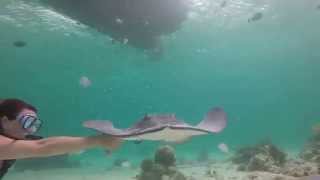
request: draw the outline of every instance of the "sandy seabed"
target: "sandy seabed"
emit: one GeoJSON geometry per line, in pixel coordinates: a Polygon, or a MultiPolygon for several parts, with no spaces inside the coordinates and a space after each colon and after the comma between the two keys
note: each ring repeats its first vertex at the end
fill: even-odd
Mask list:
{"type": "MultiPolygon", "coordinates": [[[[117,168],[110,170],[103,170],[101,169],[97,170],[93,168],[88,169],[80,168],[71,168],[34,171],[28,170],[29,171],[18,172],[12,171],[3,179],[6,180],[61,180],[131,180],[136,179],[136,175],[138,175],[141,169],[137,168],[127,168],[117,168]]],[[[299,180],[303,178],[298,178],[276,174],[269,173],[265,172],[244,172],[236,170],[236,166],[228,162],[219,162],[212,164],[208,165],[194,164],[192,165],[178,166],[178,169],[187,176],[188,180],[299,180]]]]}

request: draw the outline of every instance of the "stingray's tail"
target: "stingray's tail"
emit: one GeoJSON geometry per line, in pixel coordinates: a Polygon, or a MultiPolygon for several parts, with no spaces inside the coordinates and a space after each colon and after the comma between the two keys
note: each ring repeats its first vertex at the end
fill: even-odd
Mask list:
{"type": "Polygon", "coordinates": [[[218,133],[220,132],[226,127],[227,123],[227,116],[223,109],[218,107],[211,109],[207,114],[203,120],[199,123],[197,127],[208,131],[214,133],[218,133]]]}

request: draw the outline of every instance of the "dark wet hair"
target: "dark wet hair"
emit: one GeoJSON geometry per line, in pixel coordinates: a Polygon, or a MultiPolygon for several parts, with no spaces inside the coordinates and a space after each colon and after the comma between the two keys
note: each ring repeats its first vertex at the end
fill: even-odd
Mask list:
{"type": "Polygon", "coordinates": [[[17,99],[7,99],[1,100],[0,98],[0,118],[4,117],[4,116],[8,117],[9,120],[15,120],[19,113],[24,109],[33,110],[31,111],[37,112],[37,109],[33,106],[21,100],[17,99]]]}

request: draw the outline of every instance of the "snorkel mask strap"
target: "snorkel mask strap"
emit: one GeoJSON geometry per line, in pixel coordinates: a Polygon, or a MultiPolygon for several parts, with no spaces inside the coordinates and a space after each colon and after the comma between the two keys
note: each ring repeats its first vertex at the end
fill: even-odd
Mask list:
{"type": "Polygon", "coordinates": [[[38,135],[29,134],[24,137],[28,140],[36,140],[43,139],[43,137],[38,135]]]}

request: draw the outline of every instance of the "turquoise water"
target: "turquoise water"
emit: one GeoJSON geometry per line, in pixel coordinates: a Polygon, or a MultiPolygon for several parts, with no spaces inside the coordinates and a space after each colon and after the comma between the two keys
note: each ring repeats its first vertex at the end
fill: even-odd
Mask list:
{"type": "MultiPolygon", "coordinates": [[[[111,119],[117,127],[127,127],[148,113],[175,113],[181,118],[192,124],[199,122],[211,107],[220,106],[224,108],[229,118],[228,126],[221,134],[197,137],[184,144],[175,146],[180,154],[197,154],[205,148],[211,153],[219,153],[217,145],[222,142],[228,144],[231,149],[256,142],[268,138],[284,149],[299,150],[311,133],[311,126],[320,121],[320,81],[320,46],[319,23],[320,11],[316,7],[320,2],[315,0],[301,1],[268,1],[238,0],[228,1],[227,6],[219,9],[220,1],[192,1],[193,5],[188,17],[179,30],[173,34],[163,37],[164,53],[160,59],[154,59],[144,52],[125,45],[111,43],[110,37],[84,25],[78,24],[67,17],[62,16],[36,2],[13,0],[1,0],[0,5],[0,68],[1,96],[21,98],[38,107],[40,116],[45,123],[41,133],[46,136],[63,135],[87,135],[95,133],[80,126],[83,121],[90,119],[111,119]],[[84,88],[78,82],[83,75],[91,79],[91,86],[84,88]],[[251,23],[247,20],[256,12],[263,12],[263,19],[251,23]],[[11,44],[19,39],[27,42],[27,46],[18,49],[11,44]],[[210,9],[205,8],[207,3],[211,3],[210,9]]],[[[113,156],[118,157],[143,157],[152,154],[159,143],[144,142],[139,145],[127,142],[113,156]]],[[[84,157],[99,157],[104,156],[103,150],[85,152],[84,157]]]]}

